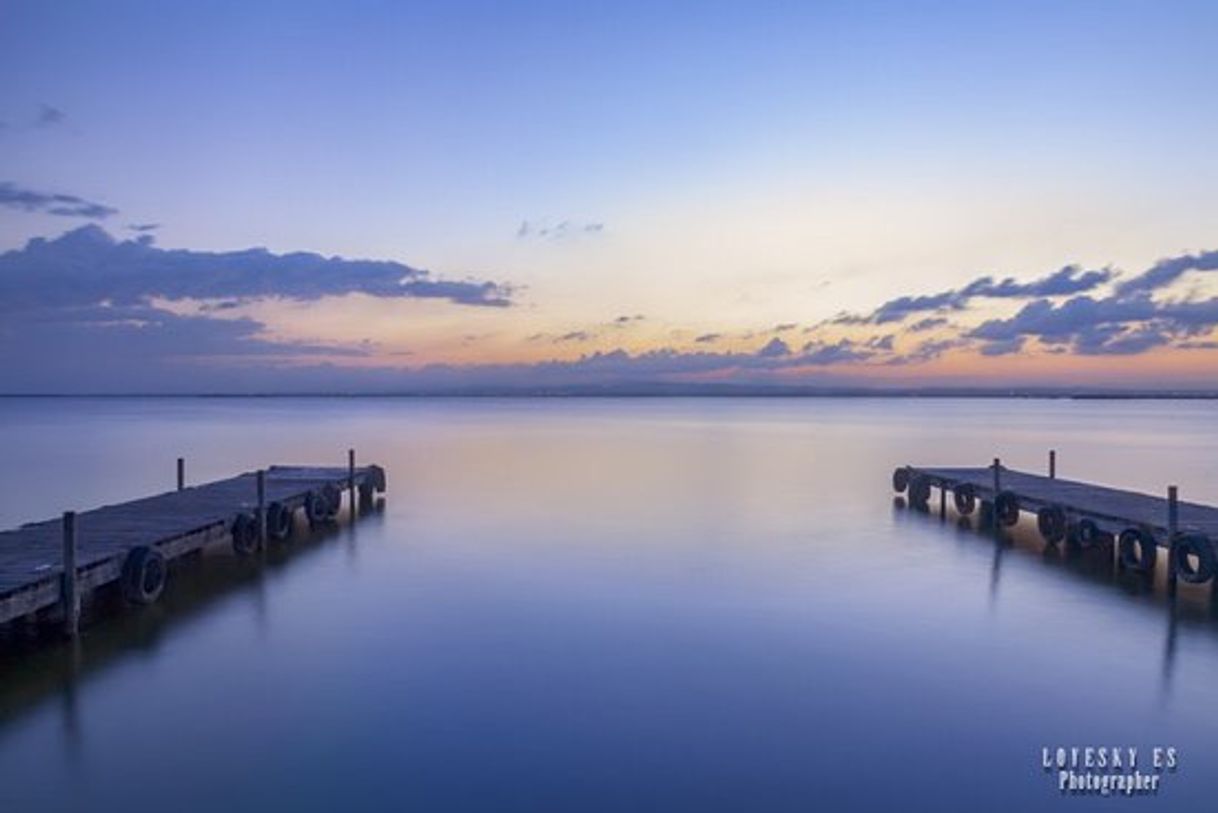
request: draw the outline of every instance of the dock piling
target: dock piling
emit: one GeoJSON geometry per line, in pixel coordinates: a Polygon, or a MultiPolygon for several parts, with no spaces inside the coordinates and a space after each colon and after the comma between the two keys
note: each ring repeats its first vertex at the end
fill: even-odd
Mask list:
{"type": "Polygon", "coordinates": [[[1056,451],[1052,449],[1049,452],[1049,479],[1056,479],[1056,451]]]}
{"type": "Polygon", "coordinates": [[[258,469],[256,477],[257,503],[257,518],[258,540],[265,551],[267,539],[267,516],[266,493],[266,472],[262,469],[258,469]]]}
{"type": "Polygon", "coordinates": [[[1167,502],[1168,564],[1167,586],[1170,595],[1174,596],[1176,592],[1178,579],[1175,550],[1178,533],[1178,518],[1179,514],[1178,499],[1178,486],[1169,484],[1167,502]]]}
{"type": "Polygon", "coordinates": [[[176,462],[177,480],[177,490],[180,491],[184,490],[185,486],[185,459],[182,457],[178,457],[176,462]]]}
{"type": "Polygon", "coordinates": [[[355,476],[355,449],[348,449],[348,485],[350,509],[352,517],[355,517],[357,512],[357,502],[355,476]]]}
{"type": "Polygon", "coordinates": [[[62,522],[63,538],[63,565],[62,586],[63,626],[65,635],[73,639],[77,637],[79,628],[80,605],[78,585],[77,560],[77,538],[76,515],[74,511],[68,511],[63,514],[62,522]]]}
{"type": "Polygon", "coordinates": [[[1001,465],[1000,458],[995,457],[992,464],[993,472],[993,484],[994,498],[996,498],[1001,489],[1001,482],[1000,475],[1001,465]]]}

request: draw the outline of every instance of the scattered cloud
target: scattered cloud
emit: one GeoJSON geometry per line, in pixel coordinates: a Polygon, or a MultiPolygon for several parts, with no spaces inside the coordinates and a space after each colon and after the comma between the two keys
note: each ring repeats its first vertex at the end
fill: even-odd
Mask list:
{"type": "Polygon", "coordinates": [[[601,222],[581,222],[570,220],[563,220],[556,222],[523,220],[516,231],[516,238],[522,239],[560,240],[581,235],[597,235],[603,232],[606,226],[601,222]]]}
{"type": "Polygon", "coordinates": [[[789,346],[779,338],[775,337],[762,347],[758,352],[758,356],[764,358],[776,358],[790,355],[791,351],[789,346]]]}
{"type": "Polygon", "coordinates": [[[587,331],[580,330],[578,331],[572,331],[553,338],[553,342],[557,344],[559,343],[578,342],[580,343],[589,341],[594,338],[594,334],[587,331]]]}
{"type": "Polygon", "coordinates": [[[1030,282],[1022,283],[1010,277],[997,281],[991,276],[982,276],[962,287],[928,295],[902,296],[885,302],[868,315],[841,314],[832,321],[837,324],[882,324],[902,321],[909,316],[917,313],[950,310],[962,310],[975,298],[999,299],[1060,296],[1092,290],[1111,280],[1115,273],[1109,269],[1085,271],[1077,266],[1066,266],[1057,271],[1030,282]]]}
{"type": "Polygon", "coordinates": [[[916,322],[910,325],[905,329],[909,332],[923,332],[947,325],[950,321],[944,317],[927,317],[916,322]]]}
{"type": "Polygon", "coordinates": [[[28,212],[40,212],[52,215],[93,219],[103,219],[118,213],[117,209],[70,194],[41,192],[20,186],[12,182],[0,182],[0,205],[28,212]]]}
{"type": "Polygon", "coordinates": [[[1197,254],[1187,254],[1158,261],[1153,266],[1137,276],[1122,282],[1117,286],[1116,292],[1120,297],[1156,290],[1169,285],[1188,271],[1211,271],[1218,270],[1218,251],[1210,251],[1197,254]]]}
{"type": "Polygon", "coordinates": [[[130,223],[126,228],[131,231],[138,233],[149,233],[157,230],[161,227],[161,223],[130,223]]]}
{"type": "Polygon", "coordinates": [[[697,336],[694,340],[697,343],[712,343],[717,341],[722,337],[722,333],[704,333],[697,336]]]}
{"type": "Polygon", "coordinates": [[[67,117],[66,113],[58,108],[44,103],[40,105],[39,111],[35,119],[35,126],[40,127],[51,127],[63,124],[67,117]]]}

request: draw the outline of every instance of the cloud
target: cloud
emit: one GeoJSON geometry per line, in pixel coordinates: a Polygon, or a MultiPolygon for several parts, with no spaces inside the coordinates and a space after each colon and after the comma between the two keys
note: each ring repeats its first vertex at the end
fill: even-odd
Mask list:
{"type": "Polygon", "coordinates": [[[50,127],[59,125],[65,122],[67,115],[60,109],[44,103],[40,105],[39,111],[35,119],[35,126],[42,127],[50,127]]]}
{"type": "Polygon", "coordinates": [[[757,356],[764,358],[774,358],[790,355],[790,349],[788,345],[778,337],[772,339],[758,351],[757,356]]]}
{"type": "Polygon", "coordinates": [[[1170,343],[1175,339],[1196,336],[1218,327],[1218,297],[1191,301],[1157,301],[1144,292],[1133,296],[1115,295],[1098,299],[1087,296],[1074,297],[1060,304],[1042,298],[1028,303],[1010,318],[988,320],[967,332],[968,337],[991,342],[1006,342],[1021,337],[1033,337],[1050,344],[1069,344],[1079,355],[1133,354],[1170,343]]]}
{"type": "Polygon", "coordinates": [[[509,305],[510,288],[490,282],[434,279],[428,272],[394,262],[354,260],[303,253],[277,255],[262,249],[233,252],[202,252],[160,249],[150,244],[150,235],[121,242],[92,224],[66,233],[55,240],[33,238],[24,248],[0,254],[0,391],[61,391],[64,386],[91,391],[160,389],[162,379],[188,391],[210,382],[243,382],[246,391],[263,391],[242,376],[255,366],[264,372],[266,389],[294,377],[284,369],[308,359],[338,359],[370,355],[372,344],[349,345],[284,340],[269,335],[263,322],[233,313],[240,306],[269,299],[305,302],[356,293],[383,299],[439,298],[462,306],[501,307],[509,305]]]}
{"type": "Polygon", "coordinates": [[[594,338],[594,334],[589,332],[580,330],[581,331],[574,331],[558,336],[553,339],[553,343],[586,342],[594,338]]]}
{"type": "Polygon", "coordinates": [[[901,321],[913,314],[930,311],[963,310],[974,298],[990,298],[994,299],[1062,296],[1091,290],[1111,280],[1115,273],[1109,269],[1085,271],[1078,267],[1071,265],[1038,279],[1028,282],[1019,282],[1011,277],[996,281],[992,276],[982,276],[962,287],[927,295],[897,297],[882,304],[869,315],[841,314],[832,321],[837,324],[882,324],[901,321]]]}
{"type": "Polygon", "coordinates": [[[911,324],[905,329],[909,332],[923,332],[949,324],[949,320],[944,317],[928,317],[911,324]]]}
{"type": "Polygon", "coordinates": [[[772,328],[772,332],[776,333],[792,331],[799,325],[796,323],[790,322],[788,323],[781,323],[776,325],[772,328]]]}
{"type": "Polygon", "coordinates": [[[981,355],[986,356],[997,356],[1017,353],[1022,350],[1026,339],[1020,335],[1006,340],[991,342],[984,345],[980,350],[981,355]]]}
{"type": "Polygon", "coordinates": [[[712,343],[717,341],[722,337],[722,333],[705,333],[698,336],[693,340],[697,343],[712,343]]]}
{"type": "Polygon", "coordinates": [[[611,324],[616,327],[622,328],[646,320],[645,316],[641,314],[635,314],[633,315],[622,315],[615,318],[611,324]]]}
{"type": "Polygon", "coordinates": [[[359,293],[380,298],[435,298],[463,305],[508,307],[511,288],[491,282],[438,280],[425,271],[391,261],[351,260],[302,252],[278,255],[261,248],[229,252],[206,252],[162,249],[141,241],[117,241],[99,227],[91,225],[75,229],[54,240],[34,238],[22,249],[0,254],[0,310],[87,305],[105,301],[131,305],[157,298],[172,300],[279,299],[314,301],[325,297],[359,293]]]}
{"type": "Polygon", "coordinates": [[[131,231],[139,233],[146,233],[155,231],[161,227],[161,223],[130,223],[126,228],[131,231]]]}
{"type": "Polygon", "coordinates": [[[39,192],[6,181],[0,183],[0,205],[29,212],[41,212],[52,215],[96,219],[103,219],[117,213],[118,209],[68,194],[39,192]]]}
{"type": "Polygon", "coordinates": [[[1142,292],[1152,291],[1169,285],[1188,271],[1209,271],[1218,270],[1218,251],[1210,251],[1197,254],[1188,254],[1161,260],[1141,274],[1119,284],[1115,292],[1120,296],[1126,296],[1142,292]]]}
{"type": "Polygon", "coordinates": [[[569,220],[563,220],[556,223],[545,221],[537,221],[523,220],[516,231],[516,238],[521,239],[559,240],[580,235],[598,235],[606,229],[603,222],[580,222],[569,220]]]}
{"type": "Polygon", "coordinates": [[[825,343],[811,342],[805,345],[803,352],[799,360],[801,364],[819,366],[843,364],[867,360],[874,355],[871,351],[860,348],[853,342],[847,339],[842,339],[835,343],[825,343]]]}

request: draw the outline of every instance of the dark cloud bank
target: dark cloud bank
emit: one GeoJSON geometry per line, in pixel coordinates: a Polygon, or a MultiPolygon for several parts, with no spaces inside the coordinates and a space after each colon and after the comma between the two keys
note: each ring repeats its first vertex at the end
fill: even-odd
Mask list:
{"type": "Polygon", "coordinates": [[[336,357],[366,354],[368,348],[275,341],[263,337],[264,325],[250,318],[228,318],[223,312],[242,303],[270,298],[305,302],[356,293],[381,298],[441,299],[462,307],[508,307],[511,289],[493,282],[439,280],[424,271],[395,262],[351,260],[308,253],[275,254],[261,248],[227,253],[158,249],[149,236],[118,242],[97,226],[84,226],[53,240],[33,239],[22,249],[0,254],[0,392],[271,391],[286,387],[324,388],[324,377],[290,369],[311,357],[336,357]],[[182,315],[155,303],[162,300],[199,300],[205,303],[200,314],[182,315]]]}

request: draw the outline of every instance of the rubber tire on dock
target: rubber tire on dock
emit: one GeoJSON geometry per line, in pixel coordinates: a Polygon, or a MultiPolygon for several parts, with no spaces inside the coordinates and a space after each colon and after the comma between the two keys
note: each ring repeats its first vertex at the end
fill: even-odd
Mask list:
{"type": "Polygon", "coordinates": [[[255,517],[251,513],[242,512],[235,516],[230,526],[233,548],[236,553],[243,556],[256,553],[260,546],[258,523],[255,517]]]}
{"type": "Polygon", "coordinates": [[[278,502],[271,502],[267,509],[266,521],[268,538],[278,542],[285,542],[291,539],[294,528],[294,511],[282,503],[278,502]]]}
{"type": "Polygon", "coordinates": [[[1153,570],[1157,553],[1157,547],[1152,535],[1140,528],[1126,528],[1119,536],[1119,559],[1122,566],[1129,570],[1146,573],[1153,570]]]}
{"type": "Polygon", "coordinates": [[[333,519],[333,515],[330,509],[331,503],[321,490],[317,489],[309,492],[305,500],[305,506],[306,516],[311,526],[315,527],[327,523],[333,519]]]}
{"type": "Polygon", "coordinates": [[[1000,525],[1009,527],[1014,525],[1018,522],[1020,511],[1018,496],[1009,491],[1002,491],[997,495],[994,505],[996,519],[1000,525]]]}
{"type": "Polygon", "coordinates": [[[367,478],[371,480],[373,487],[377,493],[384,493],[387,488],[387,483],[385,470],[380,466],[375,464],[368,467],[367,478]]]}
{"type": "Polygon", "coordinates": [[[908,498],[911,505],[920,509],[926,509],[930,497],[931,487],[929,479],[923,475],[916,475],[911,480],[908,487],[908,498]]]}
{"type": "Polygon", "coordinates": [[[1213,578],[1218,570],[1218,561],[1215,554],[1213,543],[1204,535],[1191,533],[1177,536],[1171,552],[1177,575],[1180,579],[1191,584],[1202,584],[1213,578]],[[1198,563],[1195,569],[1189,557],[1191,555],[1197,558],[1198,563]]]}
{"type": "Polygon", "coordinates": [[[342,492],[339,488],[332,484],[328,483],[323,486],[321,490],[323,495],[327,502],[328,508],[329,518],[332,519],[336,516],[341,508],[342,498],[342,492]]]}
{"type": "Polygon", "coordinates": [[[1074,526],[1071,538],[1081,549],[1089,549],[1094,547],[1102,541],[1104,533],[1094,521],[1088,518],[1082,518],[1074,526]]]}
{"type": "Polygon", "coordinates": [[[956,486],[953,493],[953,499],[955,507],[958,513],[965,516],[972,514],[976,508],[977,501],[974,487],[971,484],[963,483],[956,486]]]}
{"type": "Polygon", "coordinates": [[[1059,505],[1043,506],[1037,513],[1037,523],[1039,531],[1046,542],[1053,545],[1057,544],[1066,538],[1068,530],[1067,518],[1065,512],[1059,505]]]}
{"type": "Polygon", "coordinates": [[[167,572],[164,556],[157,549],[144,545],[132,548],[128,553],[122,567],[121,582],[122,594],[129,603],[140,605],[149,605],[156,601],[163,591],[167,572]]]}
{"type": "Polygon", "coordinates": [[[892,478],[892,482],[893,490],[898,493],[904,493],[909,485],[910,477],[910,472],[908,467],[898,467],[893,471],[892,478]]]}

